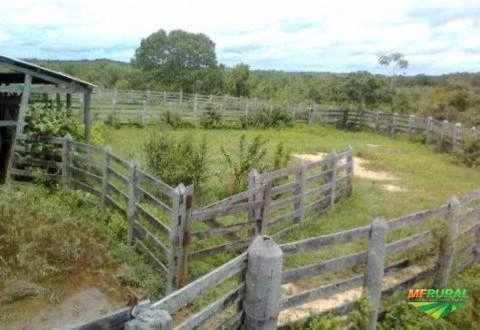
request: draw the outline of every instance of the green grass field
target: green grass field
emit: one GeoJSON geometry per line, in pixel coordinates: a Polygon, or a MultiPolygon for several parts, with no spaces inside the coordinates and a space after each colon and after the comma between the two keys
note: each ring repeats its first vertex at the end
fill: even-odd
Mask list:
{"type": "MultiPolygon", "coordinates": [[[[360,157],[370,162],[364,166],[370,170],[388,172],[396,177],[395,181],[382,182],[356,177],[354,181],[354,197],[343,200],[336,209],[323,217],[323,221],[317,221],[303,225],[296,231],[284,239],[292,240],[364,225],[370,223],[375,216],[391,218],[426,208],[436,207],[444,203],[453,195],[462,196],[480,187],[480,172],[460,164],[454,156],[436,151],[433,147],[411,142],[401,136],[393,138],[366,132],[351,132],[323,126],[312,126],[298,125],[294,128],[278,129],[219,130],[186,129],[171,131],[174,136],[190,135],[192,139],[200,140],[205,137],[208,145],[210,174],[206,187],[206,201],[215,200],[218,191],[228,184],[228,167],[219,147],[223,146],[228,151],[234,151],[240,137],[243,133],[251,140],[256,134],[268,139],[270,149],[274,149],[277,143],[281,142],[293,153],[301,154],[306,153],[328,152],[335,148],[339,152],[348,145],[352,145],[355,157],[360,157]],[[390,192],[383,187],[383,183],[392,183],[404,191],[390,192]]],[[[105,142],[113,148],[113,152],[144,164],[143,144],[148,140],[150,130],[164,128],[154,127],[148,129],[125,127],[119,129],[107,129],[105,142]]]]}

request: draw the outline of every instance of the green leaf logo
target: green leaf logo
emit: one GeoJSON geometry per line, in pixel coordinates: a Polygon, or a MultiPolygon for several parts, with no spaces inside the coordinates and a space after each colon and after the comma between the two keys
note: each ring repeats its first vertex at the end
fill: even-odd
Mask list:
{"type": "Polygon", "coordinates": [[[414,301],[409,303],[428,314],[436,319],[442,318],[446,316],[455,310],[461,307],[467,303],[466,301],[446,301],[428,302],[424,302],[414,301]]]}

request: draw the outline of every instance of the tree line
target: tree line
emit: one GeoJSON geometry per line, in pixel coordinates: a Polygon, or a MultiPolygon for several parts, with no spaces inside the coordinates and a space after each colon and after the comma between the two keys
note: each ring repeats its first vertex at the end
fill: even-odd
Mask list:
{"type": "Polygon", "coordinates": [[[399,71],[407,68],[408,62],[401,53],[386,54],[379,57],[379,63],[387,68],[387,75],[373,74],[363,71],[342,74],[325,72],[292,72],[257,70],[251,70],[247,64],[240,63],[230,68],[217,61],[214,42],[203,33],[192,33],[181,30],[166,31],[160,30],[141,40],[130,63],[112,61],[104,59],[89,61],[54,61],[32,60],[41,65],[90,81],[104,88],[180,91],[187,93],[218,94],[300,102],[315,104],[327,104],[348,106],[359,110],[366,109],[378,111],[411,112],[434,115],[438,119],[456,120],[476,125],[480,123],[480,73],[458,73],[436,76],[423,75],[409,76],[398,75],[399,71]]]}

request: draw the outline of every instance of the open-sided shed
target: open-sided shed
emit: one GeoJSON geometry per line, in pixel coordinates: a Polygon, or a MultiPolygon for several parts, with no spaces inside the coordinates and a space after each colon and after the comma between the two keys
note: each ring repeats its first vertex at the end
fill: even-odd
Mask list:
{"type": "Polygon", "coordinates": [[[25,117],[28,110],[30,96],[34,93],[51,94],[55,94],[59,97],[65,95],[66,103],[70,103],[72,94],[83,94],[83,115],[85,127],[85,139],[88,143],[90,139],[91,122],[90,115],[91,97],[93,90],[96,86],[90,83],[22,60],[0,55],[0,154],[1,158],[0,167],[0,183],[3,183],[8,178],[13,158],[14,150],[17,137],[23,135],[25,117]]]}

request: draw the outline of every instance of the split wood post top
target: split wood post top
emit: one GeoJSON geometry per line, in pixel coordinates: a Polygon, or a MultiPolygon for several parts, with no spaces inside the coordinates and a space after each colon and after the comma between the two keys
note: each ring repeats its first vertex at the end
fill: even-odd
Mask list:
{"type": "Polygon", "coordinates": [[[281,296],[282,258],[283,260],[283,254],[280,248],[273,239],[267,236],[257,236],[248,249],[248,260],[246,276],[246,292],[243,307],[245,314],[243,327],[246,329],[265,330],[272,330],[277,329],[277,325],[281,296]]]}

